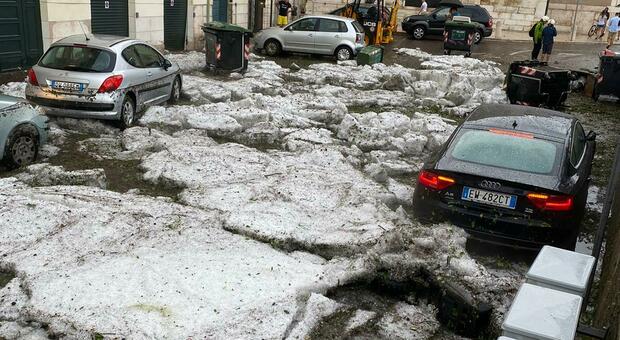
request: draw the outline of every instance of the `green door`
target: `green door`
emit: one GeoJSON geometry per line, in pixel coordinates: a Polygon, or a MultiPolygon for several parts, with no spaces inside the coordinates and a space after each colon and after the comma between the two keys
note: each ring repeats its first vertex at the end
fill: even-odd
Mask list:
{"type": "Polygon", "coordinates": [[[176,51],[184,50],[185,46],[187,13],[187,0],[164,0],[164,44],[166,49],[176,51]]]}
{"type": "Polygon", "coordinates": [[[39,0],[0,0],[0,72],[13,71],[29,67],[36,63],[42,52],[42,39],[39,0]]]}
{"type": "Polygon", "coordinates": [[[91,30],[93,34],[102,34],[129,37],[128,12],[128,0],[91,0],[91,30]]]}

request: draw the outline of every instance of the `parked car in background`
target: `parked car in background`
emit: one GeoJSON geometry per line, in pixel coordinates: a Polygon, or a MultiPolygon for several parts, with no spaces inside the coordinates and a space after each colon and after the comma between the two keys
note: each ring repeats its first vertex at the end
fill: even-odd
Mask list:
{"type": "Polygon", "coordinates": [[[26,97],[29,101],[42,107],[48,114],[73,117],[118,120],[123,128],[130,126],[134,123],[136,113],[151,105],[178,100],[181,92],[182,80],[178,65],[173,64],[155,49],[143,41],[121,37],[93,35],[74,35],[55,42],[50,47],[36,65],[28,71],[26,97]]]}
{"type": "Polygon", "coordinates": [[[468,231],[471,235],[492,241],[528,248],[538,248],[546,243],[569,249],[574,249],[585,209],[593,157],[595,152],[595,133],[586,134],[582,125],[575,117],[551,110],[522,106],[520,105],[481,105],[457,128],[439,152],[435,153],[424,165],[419,174],[414,196],[414,207],[416,215],[423,220],[436,220],[447,219],[468,231]]]}
{"type": "MultiPolygon", "coordinates": [[[[444,31],[444,27],[447,20],[450,8],[446,7],[439,7],[428,14],[407,16],[402,22],[402,29],[411,37],[418,40],[422,39],[428,35],[442,35],[444,31]]],[[[471,18],[471,22],[479,26],[474,35],[474,42],[479,43],[483,38],[491,35],[493,30],[493,19],[485,8],[478,5],[467,5],[458,9],[459,15],[471,18]]]]}
{"type": "Polygon", "coordinates": [[[0,95],[0,160],[10,169],[17,168],[32,163],[36,160],[40,147],[47,141],[47,124],[48,118],[41,114],[28,103],[22,99],[10,96],[0,95]]]}
{"type": "Polygon", "coordinates": [[[329,15],[322,15],[318,16],[306,16],[295,21],[283,28],[274,27],[263,30],[255,35],[255,48],[264,50],[267,55],[272,56],[278,55],[282,52],[296,52],[327,55],[333,55],[339,60],[347,60],[353,58],[364,46],[364,29],[358,22],[353,19],[329,15]]]}

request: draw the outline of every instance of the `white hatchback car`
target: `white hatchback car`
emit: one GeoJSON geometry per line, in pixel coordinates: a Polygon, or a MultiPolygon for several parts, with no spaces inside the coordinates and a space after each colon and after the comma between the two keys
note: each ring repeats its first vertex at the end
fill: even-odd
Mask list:
{"type": "Polygon", "coordinates": [[[364,29],[356,20],[332,15],[304,16],[303,17],[282,28],[274,27],[263,30],[255,35],[255,48],[264,49],[266,54],[274,57],[284,51],[329,55],[335,55],[338,60],[347,60],[355,56],[364,46],[364,29]]]}

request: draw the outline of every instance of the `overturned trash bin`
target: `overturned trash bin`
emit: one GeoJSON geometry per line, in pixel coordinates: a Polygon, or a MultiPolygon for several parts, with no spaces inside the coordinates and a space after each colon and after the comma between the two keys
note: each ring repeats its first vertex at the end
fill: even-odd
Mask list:
{"type": "Polygon", "coordinates": [[[358,65],[371,65],[383,62],[383,47],[379,46],[371,45],[372,46],[367,46],[361,49],[357,56],[356,60],[358,65]]]}
{"type": "Polygon", "coordinates": [[[570,81],[571,74],[569,70],[551,67],[534,60],[535,61],[516,61],[511,64],[506,78],[507,82],[506,92],[511,104],[517,104],[531,106],[544,106],[550,108],[555,108],[562,105],[567,98],[570,90],[570,81]]]}
{"type": "Polygon", "coordinates": [[[215,72],[221,71],[228,72],[244,72],[247,68],[250,55],[250,39],[252,36],[252,32],[242,27],[220,22],[211,22],[201,26],[205,36],[205,45],[206,63],[208,68],[215,72]]]}
{"type": "Polygon", "coordinates": [[[600,56],[599,72],[596,77],[596,82],[594,87],[593,96],[594,100],[598,100],[600,95],[613,96],[618,100],[620,100],[620,47],[613,46],[605,50],[600,56]]]}

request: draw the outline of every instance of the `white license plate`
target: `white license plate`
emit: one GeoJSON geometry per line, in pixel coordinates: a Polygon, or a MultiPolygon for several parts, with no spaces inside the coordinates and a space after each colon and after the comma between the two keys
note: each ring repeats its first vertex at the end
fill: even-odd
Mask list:
{"type": "Polygon", "coordinates": [[[55,81],[51,81],[51,86],[53,89],[60,90],[75,92],[82,92],[84,88],[85,84],[71,82],[55,81]]]}
{"type": "Polygon", "coordinates": [[[511,209],[515,209],[517,201],[517,197],[515,195],[511,195],[487,191],[468,187],[464,186],[462,194],[462,200],[470,201],[495,206],[507,208],[511,209]]]}

